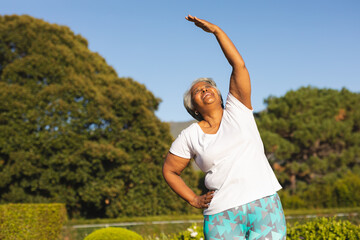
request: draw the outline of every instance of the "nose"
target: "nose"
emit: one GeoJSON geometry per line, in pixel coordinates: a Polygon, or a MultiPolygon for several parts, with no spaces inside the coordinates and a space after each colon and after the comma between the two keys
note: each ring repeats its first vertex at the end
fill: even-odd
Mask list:
{"type": "Polygon", "coordinates": [[[202,88],[202,92],[207,92],[207,88],[203,87],[205,88],[202,88]]]}

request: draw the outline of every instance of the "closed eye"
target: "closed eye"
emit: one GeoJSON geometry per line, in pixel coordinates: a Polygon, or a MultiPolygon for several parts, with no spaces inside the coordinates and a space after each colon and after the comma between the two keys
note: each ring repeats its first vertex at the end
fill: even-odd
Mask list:
{"type": "Polygon", "coordinates": [[[195,89],[192,93],[194,95],[195,95],[200,92],[200,89],[199,88],[195,89]]]}
{"type": "Polygon", "coordinates": [[[204,85],[204,86],[197,88],[191,93],[194,95],[195,95],[201,91],[202,91],[203,88],[208,89],[213,87],[210,85],[204,85]]]}

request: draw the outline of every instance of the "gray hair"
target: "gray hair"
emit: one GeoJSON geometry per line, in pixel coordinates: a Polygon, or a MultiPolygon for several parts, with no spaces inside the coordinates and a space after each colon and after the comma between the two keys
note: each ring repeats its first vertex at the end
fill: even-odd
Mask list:
{"type": "Polygon", "coordinates": [[[194,106],[192,101],[191,90],[194,85],[200,82],[204,82],[208,83],[217,90],[218,95],[219,95],[221,100],[221,104],[222,108],[224,108],[222,95],[215,82],[210,78],[200,78],[193,81],[189,89],[184,93],[183,102],[186,109],[189,114],[195,119],[199,121],[200,121],[204,120],[200,113],[196,114],[195,115],[195,111],[194,106]]]}

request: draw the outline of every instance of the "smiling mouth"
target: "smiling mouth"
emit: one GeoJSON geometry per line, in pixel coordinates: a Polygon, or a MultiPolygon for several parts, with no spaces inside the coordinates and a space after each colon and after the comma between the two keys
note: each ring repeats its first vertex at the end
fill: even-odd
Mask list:
{"type": "Polygon", "coordinates": [[[202,96],[203,100],[206,96],[211,95],[210,93],[205,93],[203,97],[202,96]]]}

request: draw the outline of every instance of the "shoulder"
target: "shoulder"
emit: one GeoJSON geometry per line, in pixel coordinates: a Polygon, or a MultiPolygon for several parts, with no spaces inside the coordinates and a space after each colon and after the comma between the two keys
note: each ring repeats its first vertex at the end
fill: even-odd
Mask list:
{"type": "Polygon", "coordinates": [[[227,98],[225,108],[228,111],[240,111],[245,113],[249,113],[253,114],[253,109],[250,109],[246,106],[233,95],[229,92],[227,98]]]}
{"type": "Polygon", "coordinates": [[[177,136],[174,136],[175,140],[176,141],[180,141],[184,142],[185,141],[189,141],[193,138],[198,134],[197,130],[197,126],[195,125],[199,124],[196,122],[194,123],[193,123],[182,130],[181,131],[177,136]]]}
{"type": "Polygon", "coordinates": [[[193,135],[197,133],[197,126],[195,126],[199,124],[196,122],[194,123],[192,123],[192,124],[181,131],[178,137],[182,136],[181,135],[185,136],[189,136],[193,135]]]}
{"type": "Polygon", "coordinates": [[[196,125],[194,125],[198,123],[193,123],[188,127],[181,131],[181,133],[180,133],[172,144],[170,148],[170,152],[175,155],[184,158],[188,159],[192,157],[193,157],[193,143],[192,139],[196,138],[197,134],[196,125]]]}

